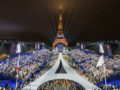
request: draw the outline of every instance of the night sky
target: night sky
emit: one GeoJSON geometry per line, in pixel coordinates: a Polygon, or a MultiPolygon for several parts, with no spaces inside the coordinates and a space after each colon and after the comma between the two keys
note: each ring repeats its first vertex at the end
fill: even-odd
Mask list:
{"type": "Polygon", "coordinates": [[[59,10],[58,8],[60,3],[62,3],[63,7],[63,22],[64,32],[68,42],[71,44],[75,43],[79,41],[83,42],[84,41],[89,41],[110,40],[120,40],[120,0],[0,0],[0,39],[20,40],[29,41],[38,41],[47,43],[51,45],[54,40],[55,36],[56,38],[57,28],[58,22],[59,10]]]}

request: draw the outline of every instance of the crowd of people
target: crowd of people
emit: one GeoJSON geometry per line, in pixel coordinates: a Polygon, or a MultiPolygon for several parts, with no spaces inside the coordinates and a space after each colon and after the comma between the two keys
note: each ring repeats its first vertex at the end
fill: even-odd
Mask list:
{"type": "Polygon", "coordinates": [[[43,64],[47,65],[50,64],[50,60],[52,63],[56,58],[56,56],[52,56],[54,55],[50,52],[52,51],[50,51],[46,49],[47,50],[37,50],[28,52],[31,54],[25,54],[16,56],[12,58],[7,58],[5,62],[1,63],[0,64],[0,74],[4,76],[9,77],[16,79],[20,81],[26,81],[26,80],[29,76],[31,73],[32,75],[31,77],[30,80],[27,81],[27,83],[25,83],[21,86],[23,87],[32,81],[38,76],[36,75],[41,75],[36,73],[39,73],[41,71],[40,68],[41,70],[44,66],[44,69],[45,69],[44,65],[43,64]],[[19,61],[18,73],[17,75],[17,67],[19,61]],[[34,73],[36,72],[33,72],[37,69],[37,67],[39,72],[34,73]],[[43,65],[42,66],[42,67],[39,66],[43,65]],[[49,60],[49,64],[48,62],[49,60]],[[44,62],[46,63],[43,63],[44,62]],[[18,75],[18,78],[17,76],[18,75]]]}
{"type": "MultiPolygon", "coordinates": [[[[95,84],[95,85],[99,82],[105,79],[104,76],[104,72],[103,67],[96,67],[98,61],[100,57],[100,55],[91,53],[85,53],[83,50],[75,49],[73,50],[68,54],[71,54],[71,57],[66,57],[68,62],[72,67],[76,68],[76,69],[81,76],[85,77],[85,79],[86,79],[95,84]],[[85,62],[78,64],[75,62],[74,58],[79,62],[84,61],[82,60],[86,60],[85,62]],[[85,68],[87,71],[86,73],[85,70],[84,71],[82,67],[81,69],[81,66],[85,68]]],[[[117,57],[110,58],[106,57],[104,57],[104,60],[106,69],[106,73],[105,73],[107,78],[110,77],[115,76],[113,75],[120,73],[118,72],[115,73],[115,69],[119,69],[120,67],[120,59],[117,57]]],[[[103,83],[100,87],[104,88],[102,87],[104,87],[103,83]]],[[[119,87],[120,87],[120,86],[116,86],[119,87]]]]}
{"type": "Polygon", "coordinates": [[[80,63],[80,61],[89,59],[95,57],[95,55],[91,54],[92,53],[86,54],[85,52],[78,49],[74,49],[68,53],[72,54],[72,58],[73,57],[79,61],[80,63]]]}
{"type": "Polygon", "coordinates": [[[79,84],[73,81],[60,79],[55,80],[49,81],[40,86],[38,90],[63,90],[61,89],[66,90],[85,90],[85,88],[79,84]]]}
{"type": "MultiPolygon", "coordinates": [[[[11,58],[7,58],[5,61],[5,62],[0,63],[0,74],[7,77],[8,76],[21,81],[26,81],[26,80],[29,76],[32,72],[32,74],[31,78],[27,81],[27,83],[22,84],[22,88],[23,87],[27,85],[38,77],[42,71],[44,71],[43,69],[49,68],[50,69],[55,63],[58,57],[58,55],[53,55],[53,54],[50,50],[46,49],[44,50],[34,50],[29,52],[29,54],[24,54],[16,56],[11,58]],[[19,63],[18,74],[17,73],[17,67],[19,61],[19,63]],[[36,73],[35,71],[38,67],[38,71],[36,73]],[[45,64],[45,68],[44,66],[43,64],[45,64]],[[39,66],[43,65],[42,66],[42,67],[39,66]],[[16,76],[18,75],[18,77],[16,76]]],[[[97,83],[102,81],[105,80],[103,67],[96,67],[97,64],[100,57],[100,55],[93,53],[86,53],[85,50],[74,49],[70,51],[68,55],[64,55],[64,59],[68,62],[68,64],[76,70],[82,77],[91,82],[97,85],[97,83]],[[84,69],[82,68],[83,66],[84,68],[84,69]],[[86,71],[84,70],[85,68],[86,70],[86,71]],[[85,62],[82,62],[83,61],[85,62]]],[[[75,82],[67,80],[55,80],[47,82],[45,84],[41,85],[39,89],[42,90],[48,90],[48,89],[52,90],[55,88],[67,88],[70,90],[84,90],[84,89],[81,85],[77,84],[79,86],[75,86],[75,82]]],[[[109,58],[105,56],[104,59],[106,71],[106,73],[105,73],[107,78],[114,76],[120,72],[120,57],[118,57],[114,56],[113,58],[109,58]]],[[[120,89],[120,85],[118,85],[115,83],[112,85],[107,84],[108,90],[115,89],[120,89]]],[[[103,89],[105,88],[105,85],[103,84],[102,83],[99,87],[103,89]]]]}
{"type": "Polygon", "coordinates": [[[49,57],[50,52],[48,51],[41,51],[37,50],[39,51],[32,51],[34,52],[30,55],[21,55],[20,57],[18,56],[11,59],[11,58],[6,59],[6,62],[5,63],[1,63],[0,66],[0,73],[6,75],[16,78],[16,73],[17,67],[16,69],[17,65],[19,59],[19,69],[18,76],[19,74],[18,79],[19,80],[21,80],[22,81],[26,79],[30,73],[34,71],[47,57],[49,57]]]}
{"type": "MultiPolygon", "coordinates": [[[[43,66],[42,64],[42,67],[39,67],[39,70],[35,73],[33,73],[31,78],[29,80],[28,79],[26,83],[22,84],[22,88],[26,86],[30,83],[34,81],[35,79],[40,78],[38,77],[42,75],[47,71],[54,65],[56,61],[58,56],[57,55],[53,55],[52,53],[51,57],[47,58],[47,64],[46,62],[43,66]]],[[[43,58],[44,58],[44,57],[43,56],[43,58]]]]}

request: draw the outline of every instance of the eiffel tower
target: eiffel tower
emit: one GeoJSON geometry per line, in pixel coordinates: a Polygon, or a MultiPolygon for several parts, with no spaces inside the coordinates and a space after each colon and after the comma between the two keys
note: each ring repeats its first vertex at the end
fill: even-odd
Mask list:
{"type": "Polygon", "coordinates": [[[62,8],[61,4],[59,8],[60,12],[59,17],[59,22],[57,35],[55,41],[53,43],[53,47],[56,47],[57,45],[58,44],[62,44],[67,47],[68,46],[68,42],[67,42],[63,32],[62,18],[62,8]]]}

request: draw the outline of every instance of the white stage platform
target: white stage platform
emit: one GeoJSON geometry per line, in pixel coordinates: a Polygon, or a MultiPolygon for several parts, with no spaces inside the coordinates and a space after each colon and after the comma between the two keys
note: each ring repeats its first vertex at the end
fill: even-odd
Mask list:
{"type": "Polygon", "coordinates": [[[46,82],[50,81],[51,80],[62,79],[66,79],[74,81],[80,84],[87,90],[95,90],[93,89],[97,90],[101,90],[99,88],[90,82],[83,78],[72,68],[67,64],[63,58],[62,53],[60,53],[57,61],[53,67],[44,74],[37,79],[33,82],[28,85],[21,90],[36,90],[40,87],[39,86],[46,82]],[[61,59],[62,63],[62,64],[64,68],[67,73],[63,74],[58,74],[60,73],[57,74],[55,73],[57,70],[59,66],[60,62],[61,59]]]}

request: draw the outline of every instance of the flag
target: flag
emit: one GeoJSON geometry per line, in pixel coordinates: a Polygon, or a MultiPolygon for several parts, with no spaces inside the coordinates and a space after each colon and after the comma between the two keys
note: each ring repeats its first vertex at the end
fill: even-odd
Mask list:
{"type": "Polygon", "coordinates": [[[84,49],[84,47],[82,43],[81,45],[81,49],[84,49]]]}
{"type": "Polygon", "coordinates": [[[38,45],[37,49],[39,50],[40,48],[39,42],[38,45]]]}
{"type": "Polygon", "coordinates": [[[102,66],[104,63],[104,56],[102,55],[99,59],[96,67],[102,66]]]}
{"type": "Polygon", "coordinates": [[[17,71],[19,71],[19,59],[17,62],[17,71]]]}
{"type": "Polygon", "coordinates": [[[99,47],[99,52],[103,54],[104,53],[104,49],[102,44],[100,42],[99,47]]]}
{"type": "Polygon", "coordinates": [[[35,50],[37,50],[38,46],[39,45],[35,44],[35,50]]]}
{"type": "Polygon", "coordinates": [[[21,53],[21,47],[20,43],[18,43],[16,49],[16,53],[21,53]]]}
{"type": "Polygon", "coordinates": [[[11,44],[10,50],[10,54],[13,55],[14,55],[15,51],[15,44],[13,44],[15,43],[11,44]]]}
{"type": "Polygon", "coordinates": [[[106,45],[107,49],[107,54],[110,56],[112,56],[112,52],[111,45],[106,45]]]}

